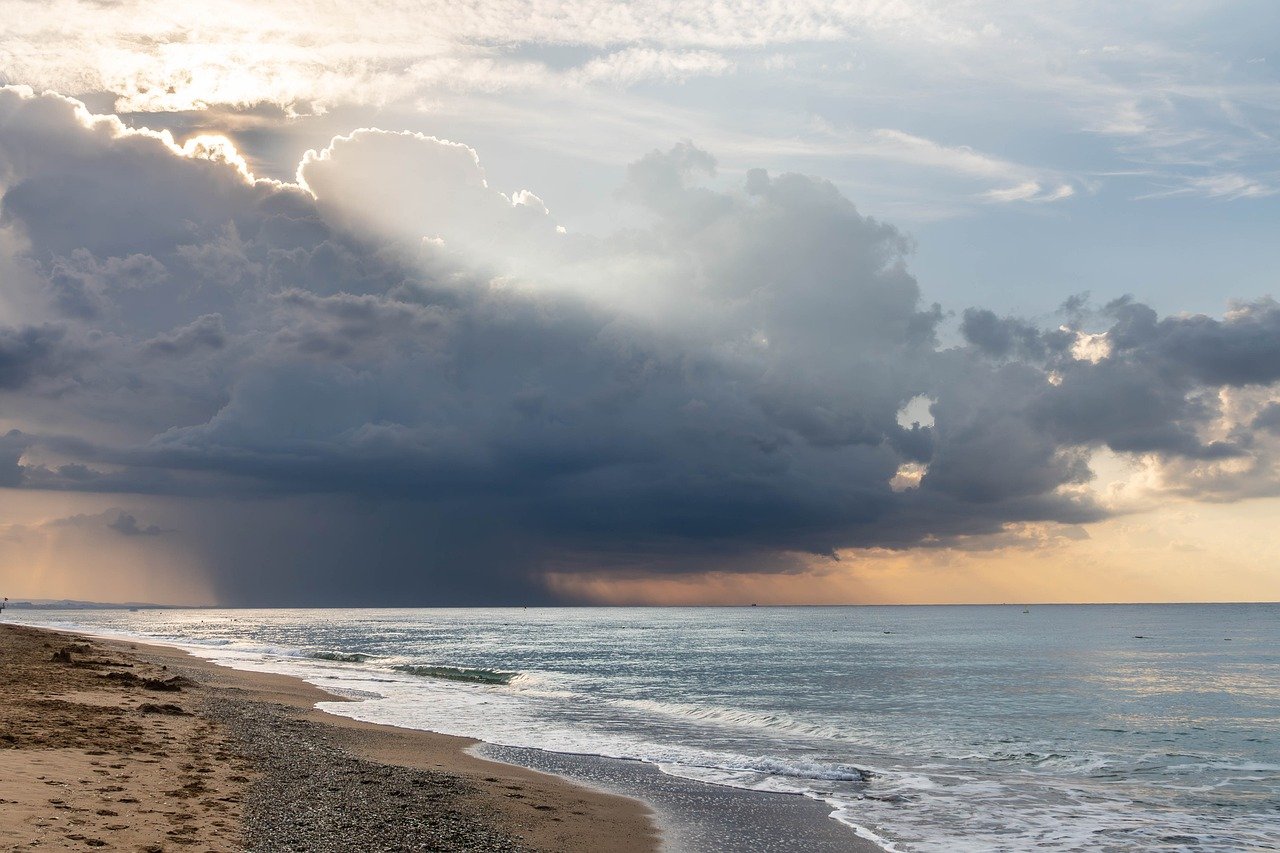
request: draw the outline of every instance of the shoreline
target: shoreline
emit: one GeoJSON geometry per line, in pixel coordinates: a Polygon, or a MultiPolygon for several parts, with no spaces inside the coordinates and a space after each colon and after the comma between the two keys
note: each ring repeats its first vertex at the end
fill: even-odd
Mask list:
{"type": "MultiPolygon", "coordinates": [[[[296,774],[296,753],[329,749],[328,766],[354,760],[371,766],[440,775],[467,788],[464,808],[450,811],[466,815],[473,828],[492,833],[457,849],[635,853],[763,850],[880,853],[885,849],[830,816],[830,808],[821,801],[793,795],[737,789],[670,776],[643,762],[497,746],[477,739],[361,721],[315,707],[317,702],[353,702],[293,675],[232,668],[177,647],[91,633],[12,624],[0,625],[0,647],[11,627],[95,646],[189,680],[200,706],[197,717],[237,729],[257,729],[256,742],[241,743],[249,764],[266,765],[269,784],[273,757],[277,776],[296,774]],[[282,751],[276,744],[292,726],[313,729],[297,736],[282,751]]],[[[261,819],[253,814],[254,789],[265,787],[261,778],[240,784],[249,815],[242,817],[246,840],[258,832],[254,850],[335,850],[416,849],[402,839],[382,847],[365,835],[359,847],[345,847],[341,839],[325,842],[314,836],[298,846],[287,838],[300,832],[296,820],[261,819]]],[[[364,826],[395,819],[375,802],[364,826]]],[[[297,799],[297,792],[274,790],[272,796],[297,799]]],[[[343,802],[329,803],[330,811],[350,811],[343,802]]],[[[0,821],[0,842],[9,840],[0,821]]]]}
{"type": "Polygon", "coordinates": [[[336,696],[291,676],[233,670],[170,647],[11,624],[0,625],[0,668],[6,687],[0,708],[0,846],[11,849],[113,849],[158,851],[198,845],[200,850],[482,850],[653,853],[661,848],[658,829],[645,803],[571,783],[563,778],[469,754],[478,741],[357,721],[313,709],[316,701],[334,701],[336,696]]]}
{"type": "Polygon", "coordinates": [[[886,853],[895,848],[883,847],[832,816],[831,806],[822,800],[789,793],[753,790],[704,782],[666,773],[654,764],[632,759],[615,759],[483,743],[477,750],[487,757],[535,769],[608,792],[641,799],[654,810],[662,830],[664,848],[673,853],[886,853]]]}

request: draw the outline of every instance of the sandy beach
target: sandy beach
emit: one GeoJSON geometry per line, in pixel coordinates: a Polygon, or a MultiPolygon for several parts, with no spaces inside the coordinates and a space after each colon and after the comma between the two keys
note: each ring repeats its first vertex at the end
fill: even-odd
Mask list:
{"type": "Polygon", "coordinates": [[[354,721],[312,709],[316,701],[333,701],[333,696],[292,677],[231,671],[170,648],[97,639],[20,626],[1,625],[0,646],[0,849],[267,851],[481,850],[492,851],[656,851],[660,840],[651,814],[642,802],[574,785],[557,777],[474,757],[465,751],[475,741],[354,721]]]}

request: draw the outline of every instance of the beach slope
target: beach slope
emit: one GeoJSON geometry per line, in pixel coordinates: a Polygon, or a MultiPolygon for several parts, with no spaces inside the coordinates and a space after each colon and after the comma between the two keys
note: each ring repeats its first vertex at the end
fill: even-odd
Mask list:
{"type": "Polygon", "coordinates": [[[334,701],[331,695],[292,677],[229,670],[166,647],[111,641],[13,625],[0,627],[0,849],[288,851],[611,851],[645,853],[658,850],[658,835],[648,808],[640,802],[578,786],[556,777],[478,758],[466,752],[471,740],[363,723],[313,710],[316,701],[334,701]]]}

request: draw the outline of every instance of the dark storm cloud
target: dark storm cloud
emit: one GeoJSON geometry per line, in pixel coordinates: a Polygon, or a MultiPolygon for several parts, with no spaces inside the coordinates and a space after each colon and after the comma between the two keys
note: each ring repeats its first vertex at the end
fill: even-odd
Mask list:
{"type": "Polygon", "coordinates": [[[15,429],[0,437],[0,487],[16,487],[23,484],[24,476],[24,470],[20,463],[21,457],[30,443],[30,439],[20,431],[15,429]]]}
{"type": "Polygon", "coordinates": [[[15,390],[27,385],[37,378],[46,375],[55,375],[68,368],[74,360],[74,356],[65,346],[66,329],[50,323],[38,326],[12,327],[0,327],[0,390],[15,390]]]}
{"type": "Polygon", "coordinates": [[[1000,318],[992,310],[969,308],[963,312],[960,330],[966,342],[985,355],[996,358],[1042,359],[1051,354],[1063,354],[1070,349],[1074,336],[1069,331],[1059,330],[1045,331],[1026,321],[1010,317],[1000,318]]]}
{"type": "Polygon", "coordinates": [[[1150,307],[1126,298],[1109,303],[1099,314],[1111,324],[1096,335],[1094,343],[1106,357],[1078,358],[1071,353],[1076,335],[1068,329],[1045,332],[1014,318],[999,318],[987,310],[966,310],[961,330],[969,344],[992,358],[1017,357],[1038,371],[1051,370],[1057,381],[1020,392],[1030,422],[1048,432],[1058,444],[1077,446],[1103,444],[1118,452],[1171,454],[1209,460],[1241,455],[1242,448],[1228,440],[1204,441],[1202,428],[1218,415],[1218,389],[1224,387],[1270,386],[1280,379],[1280,307],[1270,298],[1237,306],[1222,320],[1199,315],[1159,318],[1150,307]]]}
{"type": "Polygon", "coordinates": [[[1280,434],[1280,403],[1270,403],[1261,409],[1252,421],[1251,426],[1256,429],[1266,430],[1273,433],[1280,434]]]}
{"type": "Polygon", "coordinates": [[[1280,305],[1270,298],[1238,306],[1222,320],[1200,315],[1159,319],[1150,307],[1124,299],[1107,307],[1118,318],[1109,335],[1118,355],[1126,359],[1180,372],[1188,381],[1209,386],[1270,385],[1280,379],[1280,305]]]}
{"type": "MultiPolygon", "coordinates": [[[[1225,318],[1157,317],[1146,306],[1121,300],[1091,314],[1078,304],[1067,327],[1054,329],[976,309],[961,315],[962,347],[940,348],[941,307],[925,304],[905,262],[912,243],[896,228],[863,215],[827,181],[753,170],[739,189],[711,189],[715,159],[687,143],[640,159],[618,198],[643,212],[647,223],[598,238],[562,233],[536,195],[496,191],[470,148],[415,134],[360,130],[303,160],[300,186],[248,181],[234,163],[79,112],[71,101],[0,90],[0,224],[25,247],[0,268],[19,270],[13,297],[43,323],[0,331],[0,404],[24,429],[0,439],[0,485],[54,490],[174,495],[184,513],[180,531],[230,603],[464,602],[545,600],[540,574],[548,569],[671,572],[701,570],[794,571],[802,556],[870,545],[898,548],[944,544],[1030,522],[1086,523],[1106,514],[1088,495],[1090,453],[1099,448],[1203,462],[1270,451],[1271,414],[1221,430],[1221,387],[1258,388],[1279,379],[1277,306],[1265,301],[1237,308],[1225,318]],[[916,398],[928,398],[933,423],[900,425],[899,411],[916,398]],[[919,466],[918,483],[896,481],[907,462],[919,466]],[[68,380],[55,396],[35,380],[68,380]],[[1106,317],[1085,335],[1083,316],[1106,317]]],[[[152,530],[124,512],[108,521],[115,532],[134,537],[152,530]]]]}

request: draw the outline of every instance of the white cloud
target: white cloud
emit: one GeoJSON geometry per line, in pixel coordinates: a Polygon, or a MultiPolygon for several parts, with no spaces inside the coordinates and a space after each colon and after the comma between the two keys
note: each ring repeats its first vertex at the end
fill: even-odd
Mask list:
{"type": "Polygon", "coordinates": [[[733,71],[734,62],[722,54],[710,51],[666,51],[647,48],[630,48],[590,59],[571,75],[583,83],[607,82],[625,85],[646,80],[659,80],[677,82],[699,76],[717,76],[733,71]]]}
{"type": "Polygon", "coordinates": [[[1003,203],[1016,202],[1047,203],[1064,200],[1070,198],[1075,195],[1075,189],[1069,184],[1060,184],[1055,187],[1046,189],[1039,181],[1029,180],[1014,186],[990,190],[982,194],[987,201],[1003,203]]]}
{"type": "Polygon", "coordinates": [[[1259,179],[1235,173],[1224,173],[1210,175],[1186,177],[1182,186],[1146,194],[1142,198],[1163,198],[1179,196],[1197,196],[1214,199],[1231,200],[1264,198],[1280,193],[1280,185],[1269,183],[1259,179]]]}
{"type": "Polygon", "coordinates": [[[72,91],[109,90],[123,95],[122,108],[162,110],[199,108],[213,104],[366,102],[406,96],[406,84],[456,82],[460,72],[481,87],[522,67],[475,45],[578,44],[598,49],[577,76],[613,81],[722,72],[729,66],[712,50],[842,40],[864,31],[885,37],[955,43],[971,37],[965,25],[947,19],[923,3],[856,2],[834,6],[819,2],[781,3],[771,0],[729,6],[696,2],[676,4],[617,4],[596,0],[485,0],[349,4],[325,0],[310,4],[302,16],[289,6],[230,0],[215,7],[144,0],[88,6],[66,0],[48,5],[6,0],[0,7],[7,28],[0,42],[0,66],[13,80],[72,91]]]}
{"type": "Polygon", "coordinates": [[[216,6],[133,0],[110,3],[0,1],[0,78],[71,93],[111,93],[120,111],[177,111],[274,103],[297,115],[340,109],[427,109],[459,97],[459,113],[491,112],[495,123],[520,110],[528,134],[576,144],[580,156],[608,150],[623,162],[635,154],[626,128],[649,114],[694,124],[686,136],[730,153],[723,137],[746,137],[787,157],[790,140],[804,157],[831,145],[809,112],[847,131],[847,156],[919,166],[993,181],[985,187],[933,187],[928,176],[880,176],[873,167],[850,167],[861,186],[882,179],[886,205],[943,211],[974,207],[974,201],[1056,201],[1082,186],[1082,175],[1130,172],[1148,187],[1136,195],[1177,192],[1230,200],[1270,195],[1280,86],[1265,63],[1230,60],[1235,45],[1249,29],[1248,8],[1229,15],[1203,0],[1175,5],[1146,0],[1103,11],[1093,4],[857,0],[842,2],[756,0],[728,5],[707,0],[670,4],[534,0],[313,2],[299,15],[287,4],[229,0],[216,6]],[[1103,141],[1087,165],[1064,156],[1062,141],[1083,132],[1103,141]],[[1003,140],[1036,140],[1014,152],[1003,140]],[[714,87],[681,87],[694,79],[714,81],[714,87]]]}

